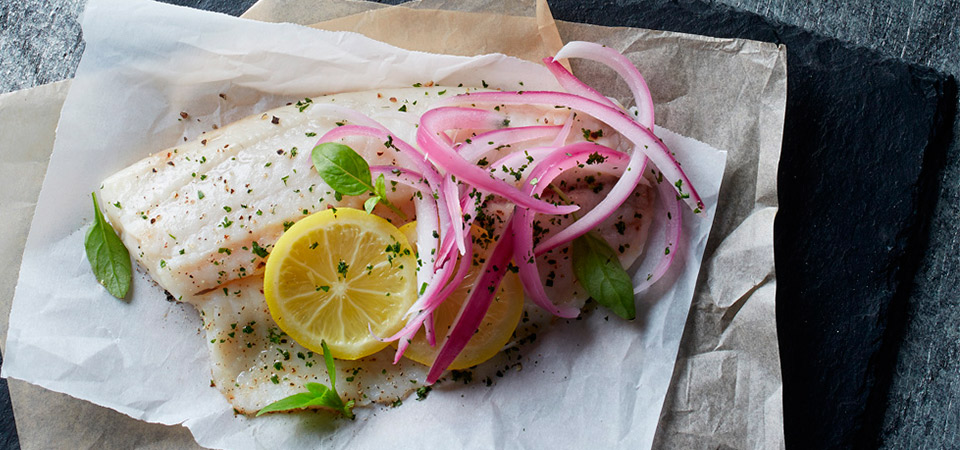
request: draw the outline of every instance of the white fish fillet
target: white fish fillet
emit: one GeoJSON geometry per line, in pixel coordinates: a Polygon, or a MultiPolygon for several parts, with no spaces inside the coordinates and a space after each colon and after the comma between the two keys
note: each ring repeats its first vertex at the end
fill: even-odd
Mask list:
{"type": "MultiPolygon", "coordinates": [[[[297,105],[290,105],[247,118],[205,134],[201,138],[157,153],[113,175],[104,181],[101,193],[110,222],[120,231],[123,242],[156,281],[178,299],[214,288],[223,283],[262,272],[264,260],[256,255],[253,242],[263,249],[273,245],[284,230],[284,226],[330,205],[362,207],[363,197],[346,197],[339,203],[313,168],[310,153],[318,138],[344,121],[343,117],[326,117],[318,113],[320,108],[309,106],[301,112],[297,105]]],[[[314,105],[326,103],[354,109],[382,123],[404,140],[414,141],[416,119],[437,99],[465,92],[464,88],[410,88],[397,90],[338,94],[314,99],[314,105]],[[407,112],[398,112],[404,105],[407,112]]],[[[372,165],[395,164],[394,156],[380,143],[358,138],[351,146],[372,165]]]]}
{"type": "MultiPolygon", "coordinates": [[[[319,137],[345,121],[340,117],[325,117],[313,106],[290,105],[247,118],[207,133],[194,141],[156,153],[106,179],[100,192],[107,215],[138,262],[173,296],[200,309],[211,355],[212,382],[240,413],[253,413],[270,403],[303,390],[306,381],[329,382],[321,355],[308,351],[281,332],[269,314],[262,291],[264,256],[289,224],[331,205],[361,208],[364,197],[345,197],[339,202],[313,169],[309,153],[319,137]]],[[[337,387],[343,397],[360,405],[401,399],[423,384],[428,367],[406,360],[393,366],[391,348],[357,361],[337,361],[337,387]]],[[[432,87],[339,94],[313,99],[311,105],[332,104],[356,110],[381,123],[410,144],[415,142],[416,121],[436,100],[468,91],[463,88],[432,87]]],[[[630,266],[641,254],[650,219],[636,212],[650,209],[653,189],[643,183],[625,204],[601,226],[601,233],[619,253],[624,267],[630,266]]],[[[563,246],[540,257],[540,270],[548,294],[559,304],[582,304],[588,296],[572,276],[568,249],[563,246]]],[[[617,179],[593,166],[562,175],[571,188],[567,194],[586,210],[598,203],[617,179]],[[592,175],[596,181],[582,180],[592,175]]],[[[570,110],[547,107],[523,106],[499,109],[510,117],[511,126],[559,124],[571,119],[570,110]]],[[[393,165],[398,163],[382,142],[364,138],[344,140],[372,165],[393,165]]],[[[390,199],[413,218],[412,192],[399,187],[390,199]]],[[[605,128],[592,119],[577,117],[569,142],[580,140],[577,130],[605,128]]],[[[621,142],[618,136],[607,130],[599,142],[617,149],[621,142]]],[[[552,221],[545,234],[562,229],[571,218],[541,218],[552,221]]],[[[511,146],[513,151],[550,143],[546,140],[511,146]]],[[[450,136],[460,142],[473,135],[468,129],[450,136]]]]}
{"type": "MultiPolygon", "coordinates": [[[[203,295],[193,297],[191,301],[200,311],[211,356],[212,381],[239,413],[252,414],[269,404],[290,395],[304,391],[306,382],[329,383],[322,354],[317,354],[299,345],[281,331],[270,315],[262,292],[263,276],[252,276],[234,282],[203,295]]],[[[424,385],[428,367],[406,359],[396,365],[392,364],[394,348],[388,347],[382,351],[356,361],[336,360],[337,389],[344,401],[353,400],[360,406],[374,402],[389,403],[405,397],[413,390],[424,385]]]]}

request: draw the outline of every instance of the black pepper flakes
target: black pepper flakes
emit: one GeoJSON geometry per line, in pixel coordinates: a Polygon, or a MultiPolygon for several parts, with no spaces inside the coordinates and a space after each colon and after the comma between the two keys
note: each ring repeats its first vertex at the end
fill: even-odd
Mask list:
{"type": "Polygon", "coordinates": [[[271,120],[271,123],[274,124],[278,124],[280,123],[280,119],[276,116],[273,116],[271,120]]]}

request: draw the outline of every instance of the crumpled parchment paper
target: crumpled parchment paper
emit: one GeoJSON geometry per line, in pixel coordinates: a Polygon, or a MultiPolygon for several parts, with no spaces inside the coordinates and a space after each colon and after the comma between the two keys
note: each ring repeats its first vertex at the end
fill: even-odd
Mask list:
{"type": "MultiPolygon", "coordinates": [[[[731,145],[731,164],[747,176],[736,177],[737,188],[755,189],[758,203],[752,206],[747,200],[732,215],[721,209],[717,220],[728,217],[741,236],[723,239],[714,231],[707,252],[713,253],[718,241],[722,242],[715,255],[729,254],[736,269],[737,256],[744,250],[731,242],[751,241],[758,243],[745,251],[756,258],[749,277],[738,286],[717,280],[728,278],[726,261],[710,274],[714,288],[704,296],[703,278],[684,340],[685,344],[658,434],[658,445],[711,442],[720,442],[735,447],[782,447],[782,432],[779,410],[779,371],[773,315],[772,213],[776,206],[775,183],[785,86],[785,69],[781,51],[769,45],[737,40],[715,40],[683,35],[560,23],[560,28],[566,39],[590,39],[589,32],[596,32],[613,41],[624,42],[650,40],[657,46],[675,47],[675,53],[667,56],[674,70],[696,64],[702,53],[717,53],[711,65],[703,64],[703,70],[720,70],[722,74],[749,81],[763,78],[764,70],[769,81],[766,85],[754,83],[734,97],[708,82],[692,88],[670,100],[707,98],[717,102],[737,101],[736,116],[744,116],[740,124],[742,135],[681,120],[670,116],[671,104],[658,97],[658,124],[663,125],[672,118],[674,123],[665,125],[719,146],[731,145]],[[709,313],[717,316],[717,320],[707,321],[697,317],[709,313]],[[721,369],[720,376],[715,376],[717,366],[721,369]],[[748,295],[737,295],[739,288],[748,295]],[[748,421],[759,425],[747,426],[748,421]]],[[[164,442],[182,448],[182,433],[172,431],[130,441],[131,446],[146,442],[152,447],[162,447],[164,442]],[[151,440],[172,435],[178,439],[151,440]]],[[[721,202],[727,197],[746,197],[737,191],[729,195],[731,178],[729,169],[721,202]]],[[[659,79],[641,66],[657,97],[659,79]]],[[[696,101],[675,109],[688,113],[699,108],[696,101]]],[[[270,2],[260,2],[251,12],[263,11],[270,2]]],[[[625,97],[612,85],[604,93],[625,97]]],[[[631,52],[627,44],[628,52],[635,60],[639,52],[631,52]]],[[[584,69],[574,65],[582,77],[584,69]]]]}

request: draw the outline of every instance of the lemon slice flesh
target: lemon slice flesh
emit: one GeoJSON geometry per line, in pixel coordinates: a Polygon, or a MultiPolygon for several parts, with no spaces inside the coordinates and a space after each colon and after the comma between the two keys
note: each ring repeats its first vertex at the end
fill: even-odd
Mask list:
{"type": "Polygon", "coordinates": [[[334,358],[355,360],[374,353],[388,345],[377,340],[370,332],[378,336],[388,336],[397,332],[404,324],[402,317],[416,299],[416,260],[407,238],[394,226],[380,217],[353,208],[338,208],[318,212],[299,221],[283,234],[274,247],[267,261],[264,277],[264,292],[269,311],[281,329],[303,346],[316,352],[322,352],[321,341],[325,340],[334,358]]]}
{"type": "MultiPolygon", "coordinates": [[[[519,276],[509,271],[501,282],[498,293],[492,302],[477,331],[448,369],[457,370],[471,367],[488,360],[501,351],[510,339],[519,322],[523,312],[524,292],[519,276]]],[[[462,306],[468,299],[473,286],[482,272],[482,264],[472,266],[461,284],[434,312],[435,329],[437,346],[430,346],[422,329],[417,334],[405,352],[404,356],[421,364],[432,365],[447,335],[451,330],[462,306]]],[[[416,244],[416,221],[402,226],[400,229],[414,248],[416,244]]],[[[481,260],[486,259],[493,247],[492,243],[487,250],[479,245],[474,245],[474,251],[481,260]]],[[[476,237],[485,232],[475,226],[472,231],[476,237]]]]}

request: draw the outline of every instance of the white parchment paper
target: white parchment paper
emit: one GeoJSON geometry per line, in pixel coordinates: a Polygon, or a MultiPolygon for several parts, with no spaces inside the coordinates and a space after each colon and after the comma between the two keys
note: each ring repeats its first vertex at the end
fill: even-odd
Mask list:
{"type": "Polygon", "coordinates": [[[513,88],[520,79],[527,89],[556,88],[549,74],[539,66],[499,55],[468,58],[406,52],[353,34],[325,32],[290,25],[266,24],[142,1],[92,0],[82,22],[87,48],[64,107],[53,153],[26,247],[10,320],[3,374],[101,404],[142,420],[187,426],[201,445],[220,448],[291,448],[441,445],[452,447],[555,446],[650,447],[671,375],[715,209],[725,153],[661,129],[658,133],[680,157],[708,206],[703,218],[685,217],[687,241],[677,256],[684,270],[674,274],[675,280],[641,301],[639,320],[629,323],[605,319],[600,312],[550,328],[527,352],[523,370],[499,380],[494,387],[442,385],[424,402],[409,401],[398,409],[361,411],[357,421],[330,421],[318,414],[252,419],[236,416],[217,390],[209,387],[209,368],[198,317],[191,307],[165,301],[161,290],[144,276],[136,276],[130,303],[116,301],[95,283],[82,250],[83,235],[91,217],[89,194],[104,177],[150,153],[207,129],[304,96],[343,91],[404,86],[430,80],[445,84],[479,85],[482,79],[494,87],[513,88]],[[180,120],[179,111],[191,111],[189,121],[180,120]]]}

